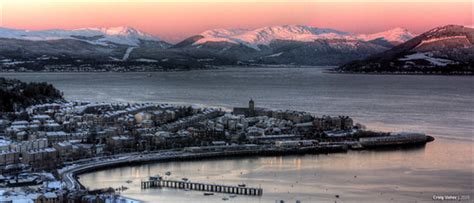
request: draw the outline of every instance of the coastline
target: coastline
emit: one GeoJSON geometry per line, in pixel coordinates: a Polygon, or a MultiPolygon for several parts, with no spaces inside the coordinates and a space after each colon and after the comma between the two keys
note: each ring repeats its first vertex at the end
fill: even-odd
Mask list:
{"type": "Polygon", "coordinates": [[[473,76],[474,73],[460,73],[456,72],[450,73],[414,72],[390,72],[384,71],[380,72],[348,71],[341,71],[335,70],[340,66],[334,65],[307,65],[285,64],[249,64],[247,65],[209,65],[204,67],[194,68],[159,69],[154,71],[146,70],[141,71],[139,70],[115,71],[111,70],[103,70],[99,69],[97,70],[63,71],[44,71],[46,70],[36,71],[32,70],[26,71],[15,71],[1,70],[0,68],[0,73],[10,73],[14,74],[25,73],[151,73],[174,72],[203,71],[212,70],[222,70],[228,68],[256,69],[268,69],[291,68],[314,69],[318,69],[323,70],[322,73],[329,74],[337,74],[360,75],[419,75],[442,76],[473,76]]]}
{"type": "MultiPolygon", "coordinates": [[[[82,164],[76,164],[72,163],[71,167],[65,167],[57,170],[59,174],[66,183],[68,189],[72,191],[79,189],[85,189],[77,177],[80,175],[88,173],[112,168],[116,168],[124,166],[129,166],[140,165],[150,163],[172,162],[183,161],[190,161],[229,158],[247,158],[252,157],[275,156],[298,155],[315,154],[346,153],[350,150],[361,151],[359,150],[382,151],[387,151],[401,149],[423,148],[429,142],[435,141],[433,137],[428,136],[429,139],[422,143],[397,144],[393,145],[377,146],[368,147],[361,149],[351,149],[350,147],[341,145],[335,145],[323,148],[308,148],[302,149],[298,148],[288,149],[269,149],[263,148],[259,150],[248,150],[215,152],[197,153],[187,153],[180,150],[163,150],[154,152],[142,153],[138,152],[127,154],[117,154],[110,157],[99,157],[88,159],[93,161],[82,164]]],[[[74,162],[84,162],[84,160],[78,160],[74,162]]]]}
{"type": "MultiPolygon", "coordinates": [[[[372,120],[377,120],[373,118],[372,119],[367,119],[368,116],[372,116],[371,114],[363,115],[362,116],[357,112],[361,112],[359,108],[358,111],[350,111],[355,113],[356,118],[365,118],[358,122],[361,122],[369,125],[367,125],[370,129],[374,129],[374,125],[376,130],[387,131],[394,131],[398,130],[411,131],[420,131],[425,132],[429,134],[433,133],[437,133],[434,135],[446,135],[446,136],[450,135],[447,131],[443,132],[438,129],[431,126],[423,126],[425,125],[417,126],[413,126],[415,127],[409,126],[407,127],[403,125],[406,121],[411,123],[413,120],[418,119],[417,114],[413,117],[408,116],[413,114],[410,114],[409,113],[407,117],[401,117],[399,118],[404,119],[404,121],[400,121],[400,119],[396,120],[390,120],[390,118],[393,119],[393,118],[389,116],[384,116],[389,119],[383,120],[379,123],[375,122],[375,124],[371,124],[367,123],[367,120],[372,121],[372,120]],[[392,127],[388,126],[380,126],[378,125],[388,124],[393,123],[392,127]],[[421,128],[421,127],[425,127],[425,129],[421,128]],[[426,130],[426,129],[430,129],[431,130],[426,130]]],[[[299,104],[295,106],[291,105],[292,109],[302,109],[306,111],[315,112],[319,112],[319,115],[328,114],[325,112],[323,113],[317,108],[322,105],[328,107],[323,111],[332,112],[341,112],[337,109],[331,108],[334,106],[338,106],[338,108],[342,108],[341,107],[333,103],[327,104],[323,102],[320,104],[314,106],[317,106],[312,108],[314,109],[304,109],[306,108],[302,105],[306,105],[305,103],[299,104]]],[[[272,106],[272,104],[267,101],[264,100],[265,103],[261,106],[271,106],[272,109],[281,109],[287,107],[285,106],[272,106]]],[[[222,103],[222,104],[230,107],[231,106],[235,106],[232,102],[220,101],[218,102],[214,102],[215,103],[222,103]]],[[[148,163],[154,163],[154,161],[149,162],[145,162],[141,163],[132,161],[130,163],[135,163],[137,163],[133,165],[140,165],[144,163],[147,165],[151,165],[148,163]]],[[[322,71],[318,70],[316,71],[310,70],[304,72],[306,76],[308,72],[314,73],[312,72],[318,72],[314,74],[318,74],[322,71]]],[[[445,123],[447,124],[445,125],[450,127],[445,129],[451,129],[456,127],[456,125],[453,125],[449,123],[445,123]]],[[[466,135],[461,133],[465,132],[466,131],[462,131],[456,132],[451,130],[452,133],[459,135],[466,135]]],[[[161,161],[157,161],[160,162],[179,162],[179,160],[163,160],[161,161]]],[[[249,157],[255,157],[251,159],[255,159],[257,157],[263,157],[261,156],[254,156],[248,155],[240,157],[245,157],[246,160],[249,157]]],[[[400,153],[411,153],[412,150],[402,150],[404,151],[400,151],[400,153]]],[[[138,74],[137,78],[143,78],[147,75],[145,74],[138,74]]],[[[207,159],[220,159],[222,158],[227,159],[227,157],[215,157],[213,158],[204,158],[207,159]]],[[[204,103],[206,102],[190,100],[191,101],[187,104],[200,102],[204,103]]],[[[412,156],[405,158],[406,159],[418,159],[415,157],[410,157],[412,156]]],[[[58,73],[61,75],[67,75],[67,73],[58,73]]],[[[102,169],[109,169],[109,167],[103,166],[104,168],[102,169]]],[[[94,74],[83,74],[87,76],[93,75],[94,74]]],[[[97,100],[104,100],[106,99],[97,98],[97,100]]],[[[212,78],[216,78],[216,76],[212,74],[212,78]]],[[[422,110],[420,114],[420,115],[424,115],[422,110]]],[[[89,98],[87,95],[86,96],[81,98],[89,98]]],[[[382,149],[384,151],[390,151],[391,149],[386,150],[382,149]]],[[[431,123],[433,122],[429,122],[434,125],[437,122],[431,123]]],[[[384,154],[386,152],[380,152],[380,154],[384,154]]],[[[262,78],[258,77],[256,78],[259,80],[262,78]]],[[[339,78],[347,78],[345,77],[336,77],[339,78]]],[[[357,78],[365,78],[363,77],[354,77],[357,78]]],[[[403,94],[402,96],[406,96],[408,95],[403,94]]],[[[462,128],[463,126],[461,121],[461,123],[460,122],[462,128]]],[[[265,71],[260,71],[265,73],[267,72],[265,71]]],[[[179,74],[172,74],[173,76],[179,74]]],[[[395,111],[395,113],[400,113],[397,111],[395,111]]],[[[102,160],[95,160],[99,162],[102,160]]],[[[162,96],[167,94],[159,94],[162,95],[162,96]]],[[[202,100],[207,102],[209,101],[206,100],[202,100]]],[[[123,179],[122,183],[126,181],[124,180],[123,179]]],[[[272,77],[272,81],[275,80],[272,77]]],[[[342,154],[343,157],[346,154],[342,154]]],[[[208,72],[213,72],[211,71],[205,71],[208,72]]],[[[384,107],[384,113],[386,110],[385,109],[384,107]]],[[[390,114],[393,115],[398,115],[396,114],[390,114]]],[[[137,181],[135,178],[134,182],[137,181]]],[[[395,92],[395,96],[396,94],[398,92],[395,92]]],[[[119,96],[119,98],[121,98],[122,99],[123,98],[119,96]]],[[[208,103],[213,103],[212,101],[208,103]]],[[[172,193],[167,193],[168,195],[172,193]]],[[[223,71],[218,71],[221,72],[225,72],[223,71]]],[[[412,78],[410,77],[405,77],[408,78],[412,78]]],[[[225,81],[227,81],[227,77],[225,81]]],[[[147,80],[151,80],[153,79],[149,79],[147,80]]],[[[210,106],[214,106],[216,105],[212,105],[210,106]]],[[[362,159],[366,159],[368,158],[364,158],[362,159]]],[[[127,162],[129,164],[128,159],[127,162]]],[[[122,165],[118,165],[118,166],[122,166],[122,165]]],[[[259,100],[257,101],[260,101],[260,97],[259,100]]],[[[428,122],[429,120],[425,121],[428,122]]],[[[69,81],[68,84],[70,84],[69,81]]],[[[182,97],[181,100],[183,100],[182,97]]],[[[330,76],[333,77],[335,76],[330,76]]],[[[312,77],[307,77],[310,78],[312,77]]],[[[457,78],[452,78],[455,79],[457,78]]],[[[139,92],[141,91],[136,91],[139,92]]],[[[400,97],[403,98],[405,97],[400,97]]],[[[126,99],[125,97],[124,100],[126,99]]],[[[438,100],[433,100],[436,101],[438,100]]],[[[286,102],[285,105],[287,104],[286,102]]],[[[281,158],[284,159],[286,158],[281,158]]],[[[205,162],[207,161],[202,161],[205,162]]],[[[351,162],[346,162],[349,163],[351,162]]]]}
{"type": "Polygon", "coordinates": [[[398,202],[430,201],[433,194],[441,194],[442,191],[459,194],[473,194],[468,191],[469,179],[456,177],[470,174],[462,165],[462,157],[451,158],[445,154],[447,150],[452,153],[466,149],[469,145],[463,142],[443,139],[436,142],[428,144],[424,147],[398,149],[394,150],[367,150],[357,151],[351,150],[346,153],[332,153],[325,155],[319,155],[315,154],[280,156],[205,159],[193,161],[182,161],[147,163],[143,165],[127,166],[99,171],[80,175],[79,181],[88,187],[95,189],[125,185],[129,188],[120,195],[133,198],[146,202],[182,202],[192,197],[196,202],[220,201],[219,195],[212,197],[206,197],[200,192],[162,189],[144,191],[140,190],[140,181],[157,174],[163,174],[167,171],[173,172],[172,179],[178,179],[186,177],[193,181],[205,183],[212,179],[212,183],[233,185],[244,183],[250,186],[257,186],[261,183],[265,194],[260,198],[239,196],[237,202],[274,202],[281,199],[288,203],[297,200],[304,202],[334,202],[334,194],[341,194],[341,201],[362,201],[367,198],[380,202],[390,201],[393,197],[398,202]],[[420,194],[419,186],[430,187],[420,194]],[[126,184],[126,180],[133,180],[131,184],[126,184]],[[94,181],[104,181],[98,184],[94,181]],[[299,181],[303,185],[297,186],[299,181]],[[294,188],[288,185],[295,184],[294,188]],[[287,184],[288,189],[282,184],[287,184]],[[274,187],[279,188],[275,192],[274,187]]]}
{"type": "MultiPolygon", "coordinates": [[[[267,156],[303,154],[310,154],[308,153],[316,154],[339,153],[343,153],[347,152],[347,148],[337,148],[332,150],[318,151],[311,151],[305,150],[301,151],[295,150],[278,150],[248,151],[242,150],[244,151],[223,152],[195,153],[185,153],[179,152],[168,154],[174,150],[167,150],[154,152],[150,152],[145,154],[139,152],[128,154],[119,154],[112,156],[112,157],[121,156],[118,158],[107,159],[111,157],[103,157],[103,160],[88,162],[84,164],[72,164],[72,167],[65,167],[57,170],[61,178],[66,181],[67,188],[73,191],[78,189],[76,188],[84,189],[79,180],[78,182],[77,176],[83,174],[96,171],[123,166],[138,165],[149,163],[183,161],[209,159],[219,158],[238,157],[267,156]]],[[[85,160],[78,160],[75,162],[82,162],[85,160]]],[[[90,158],[95,159],[97,158],[90,158]]]]}
{"type": "Polygon", "coordinates": [[[474,73],[454,73],[444,74],[434,73],[414,72],[364,72],[344,71],[339,71],[331,69],[327,69],[322,73],[333,74],[339,74],[358,75],[409,75],[424,76],[422,75],[431,76],[473,76],[474,74],[474,73]]]}

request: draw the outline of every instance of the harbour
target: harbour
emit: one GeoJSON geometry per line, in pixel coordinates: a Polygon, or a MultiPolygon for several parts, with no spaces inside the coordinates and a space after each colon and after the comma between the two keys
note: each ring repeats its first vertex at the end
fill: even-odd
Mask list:
{"type": "Polygon", "coordinates": [[[467,178],[470,172],[463,169],[463,164],[471,163],[460,156],[452,157],[444,153],[448,147],[452,153],[469,150],[470,146],[459,141],[438,140],[426,146],[392,150],[375,150],[349,151],[345,153],[315,154],[278,156],[257,156],[228,158],[224,157],[217,158],[169,162],[147,163],[132,166],[126,165],[78,175],[80,181],[85,187],[94,188],[101,188],[124,185],[130,188],[120,194],[126,197],[134,198],[147,202],[160,201],[181,202],[188,198],[192,198],[197,202],[222,201],[222,195],[204,196],[202,191],[190,191],[167,188],[144,190],[140,189],[140,182],[158,174],[163,174],[167,171],[172,171],[171,179],[179,179],[185,177],[195,182],[210,183],[226,185],[237,185],[243,183],[249,186],[259,186],[265,190],[262,196],[238,196],[228,201],[233,202],[263,202],[274,203],[276,199],[294,203],[297,199],[302,202],[351,200],[360,201],[368,197],[378,201],[389,201],[393,198],[397,202],[413,201],[420,198],[431,199],[431,192],[447,191],[470,194],[468,189],[472,179],[467,178]],[[419,185],[430,184],[440,179],[445,185],[436,184],[431,187],[430,192],[421,193],[419,185]],[[411,174],[424,174],[414,179],[411,174]],[[131,184],[126,184],[126,180],[133,180],[131,184]],[[100,183],[91,184],[96,180],[100,180],[100,183]],[[449,171],[453,174],[448,174],[442,171],[449,171]],[[435,165],[439,169],[431,169],[435,165]],[[340,199],[334,196],[340,194],[340,199]]]}
{"type": "MultiPolygon", "coordinates": [[[[468,89],[472,81],[462,77],[441,77],[405,76],[376,77],[369,75],[342,75],[321,73],[318,68],[286,69],[256,68],[240,72],[235,69],[204,71],[196,75],[194,71],[182,73],[157,73],[151,78],[142,73],[124,75],[106,72],[108,82],[104,82],[95,88],[97,94],[80,93],[80,85],[66,74],[56,74],[51,78],[44,74],[11,74],[27,81],[50,80],[66,93],[73,92],[68,98],[98,101],[135,101],[146,102],[159,100],[180,103],[196,103],[202,106],[218,106],[229,110],[234,106],[243,106],[251,96],[257,101],[258,107],[305,110],[320,115],[351,115],[355,122],[363,123],[367,128],[382,131],[409,131],[422,132],[435,137],[436,141],[428,144],[399,148],[365,150],[355,149],[357,144],[334,153],[291,153],[285,156],[277,153],[239,155],[203,157],[194,160],[185,158],[156,161],[125,161],[118,164],[96,166],[77,174],[81,187],[95,189],[124,186],[129,189],[120,192],[122,196],[147,202],[163,201],[168,202],[182,202],[190,198],[198,202],[221,201],[225,198],[217,194],[205,196],[202,191],[185,191],[168,188],[153,190],[140,190],[140,182],[155,174],[163,174],[167,171],[172,171],[172,178],[180,179],[186,177],[197,182],[224,185],[236,185],[244,182],[248,185],[258,185],[265,190],[262,196],[239,195],[226,201],[237,202],[273,202],[277,200],[309,202],[317,201],[362,200],[369,198],[379,201],[405,202],[431,198],[430,194],[446,191],[469,194],[470,180],[471,173],[467,167],[473,162],[462,152],[471,151],[472,112],[464,111],[473,101],[468,89]],[[130,90],[131,94],[121,94],[105,84],[133,87],[132,81],[140,81],[141,90],[130,90]],[[215,89],[206,86],[202,81],[208,81],[210,86],[225,84],[223,88],[215,89]],[[257,83],[265,86],[265,93],[252,88],[257,83]],[[165,88],[174,89],[178,96],[172,98],[165,88]],[[231,90],[241,87],[244,94],[231,94],[231,90]],[[446,89],[434,95],[429,93],[429,89],[446,89]],[[342,103],[342,98],[363,102],[342,103]],[[425,189],[423,194],[416,188],[428,186],[432,189],[425,189]],[[192,80],[182,81],[181,77],[189,78],[188,74],[194,75],[192,80]],[[301,88],[294,80],[309,84],[301,88]],[[382,86],[388,80],[393,86],[382,86]],[[410,102],[416,102],[415,106],[409,106],[410,102]],[[328,91],[317,91],[318,87],[328,91]],[[329,87],[335,84],[338,88],[329,87]],[[192,87],[196,87],[194,95],[192,87]]],[[[84,73],[72,74],[94,86],[95,75],[84,73]]],[[[97,158],[98,162],[106,162],[106,158],[97,158]]],[[[339,142],[335,136],[330,142],[339,142]]],[[[256,138],[254,142],[266,142],[256,138]]],[[[187,149],[194,152],[198,149],[187,149]]],[[[204,151],[200,154],[210,154],[204,151]]]]}

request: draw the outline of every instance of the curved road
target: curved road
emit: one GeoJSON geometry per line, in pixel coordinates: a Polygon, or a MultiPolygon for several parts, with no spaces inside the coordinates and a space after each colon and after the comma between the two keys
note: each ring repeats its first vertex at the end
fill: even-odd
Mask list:
{"type": "Polygon", "coordinates": [[[132,163],[144,162],[157,161],[176,158],[184,158],[188,156],[192,156],[193,154],[181,152],[163,151],[158,152],[146,154],[140,153],[131,153],[112,156],[108,157],[87,159],[76,161],[76,163],[85,161],[87,163],[75,164],[59,169],[58,170],[59,175],[66,184],[67,189],[70,191],[79,190],[83,189],[81,184],[76,180],[75,175],[79,174],[84,172],[97,170],[102,168],[109,167],[126,163],[132,163]]]}

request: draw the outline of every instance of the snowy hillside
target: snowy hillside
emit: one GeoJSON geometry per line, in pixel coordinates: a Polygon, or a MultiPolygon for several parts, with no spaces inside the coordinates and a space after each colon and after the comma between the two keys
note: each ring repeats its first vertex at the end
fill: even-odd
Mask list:
{"type": "Polygon", "coordinates": [[[155,41],[161,41],[159,37],[154,36],[129,27],[111,27],[109,28],[88,28],[72,30],[61,30],[59,29],[51,30],[33,31],[16,29],[0,28],[0,38],[15,39],[38,41],[43,41],[65,39],[72,39],[84,41],[93,44],[106,46],[111,43],[130,46],[139,46],[140,40],[155,41]]]}
{"type": "Polygon", "coordinates": [[[367,41],[378,39],[383,39],[389,42],[393,42],[397,44],[399,44],[407,41],[411,39],[416,36],[404,28],[395,28],[390,30],[382,32],[371,34],[363,35],[365,34],[358,35],[358,38],[367,41]]]}
{"type": "Polygon", "coordinates": [[[194,45],[203,44],[207,42],[226,42],[245,45],[253,48],[258,49],[258,45],[268,45],[275,40],[285,40],[309,42],[319,39],[334,39],[357,40],[368,41],[381,38],[389,42],[402,43],[412,38],[415,36],[405,29],[401,28],[398,28],[383,32],[372,34],[355,34],[332,29],[311,27],[310,26],[296,25],[285,25],[283,26],[274,26],[259,28],[254,30],[236,29],[218,29],[206,31],[200,34],[202,38],[196,41],[194,45]]]}
{"type": "Polygon", "coordinates": [[[411,72],[435,74],[473,74],[474,58],[474,29],[467,27],[456,25],[448,25],[435,28],[384,52],[374,55],[365,60],[351,62],[340,67],[339,71],[358,72],[411,72]]]}

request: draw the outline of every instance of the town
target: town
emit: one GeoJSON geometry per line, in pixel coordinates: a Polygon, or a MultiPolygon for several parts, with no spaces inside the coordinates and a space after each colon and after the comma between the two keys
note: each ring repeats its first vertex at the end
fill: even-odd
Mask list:
{"type": "Polygon", "coordinates": [[[107,103],[77,102],[51,103],[31,106],[13,113],[4,113],[0,119],[0,202],[14,202],[20,200],[27,202],[101,202],[122,197],[114,194],[114,190],[89,191],[77,181],[76,175],[109,167],[155,161],[191,160],[216,157],[253,156],[340,152],[380,147],[423,144],[434,139],[429,136],[417,133],[387,133],[366,131],[363,125],[354,123],[353,119],[348,116],[316,116],[307,112],[288,110],[276,110],[256,107],[255,102],[251,99],[246,107],[234,107],[232,111],[209,107],[202,107],[191,105],[107,103]]]}
{"type": "Polygon", "coordinates": [[[138,59],[135,61],[124,61],[120,60],[102,61],[98,60],[76,59],[78,60],[60,58],[54,57],[43,56],[30,60],[0,59],[0,72],[152,72],[175,71],[186,71],[193,70],[214,69],[214,67],[197,61],[190,62],[188,61],[178,61],[170,59],[155,60],[147,59],[138,59]]]}

